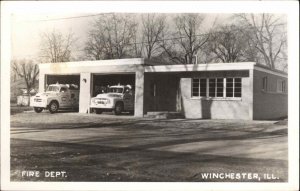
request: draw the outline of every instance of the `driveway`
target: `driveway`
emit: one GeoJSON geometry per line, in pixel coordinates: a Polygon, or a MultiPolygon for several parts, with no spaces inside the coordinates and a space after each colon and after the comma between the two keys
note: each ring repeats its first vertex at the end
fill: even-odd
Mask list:
{"type": "Polygon", "coordinates": [[[129,116],[115,116],[107,114],[100,115],[92,114],[64,113],[50,114],[46,112],[38,114],[27,112],[11,116],[11,180],[64,181],[186,181],[190,182],[199,181],[227,181],[234,182],[239,181],[243,182],[260,181],[287,181],[287,128],[286,121],[256,121],[222,120],[178,119],[152,119],[136,118],[129,116]],[[36,170],[42,173],[46,171],[65,171],[68,176],[51,178],[47,177],[25,177],[21,175],[21,170],[36,170]],[[259,174],[259,179],[241,178],[203,178],[203,173],[235,173],[233,174],[244,173],[259,174]]]}

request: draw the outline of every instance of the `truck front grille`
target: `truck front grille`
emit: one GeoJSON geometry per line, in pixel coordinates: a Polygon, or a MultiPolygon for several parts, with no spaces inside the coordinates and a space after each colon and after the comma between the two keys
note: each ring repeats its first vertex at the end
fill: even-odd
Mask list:
{"type": "Polygon", "coordinates": [[[95,102],[98,104],[107,104],[108,102],[108,100],[104,98],[98,98],[100,99],[96,99],[95,102]]]}

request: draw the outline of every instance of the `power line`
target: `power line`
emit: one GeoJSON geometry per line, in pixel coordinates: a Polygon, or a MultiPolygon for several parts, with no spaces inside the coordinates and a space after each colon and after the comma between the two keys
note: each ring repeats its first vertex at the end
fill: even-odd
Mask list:
{"type": "Polygon", "coordinates": [[[18,22],[41,22],[54,21],[63,20],[76,19],[80,18],[93,17],[102,15],[106,15],[115,14],[113,13],[100,13],[98,14],[93,14],[78,16],[68,17],[64,17],[52,19],[47,19],[37,20],[21,21],[18,22]]]}

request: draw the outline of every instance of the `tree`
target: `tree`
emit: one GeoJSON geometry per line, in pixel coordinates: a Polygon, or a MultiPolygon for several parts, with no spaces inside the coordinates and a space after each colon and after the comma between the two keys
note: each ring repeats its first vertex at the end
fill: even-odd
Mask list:
{"type": "Polygon", "coordinates": [[[61,33],[57,31],[53,30],[52,32],[46,32],[41,34],[41,57],[43,57],[46,62],[56,63],[59,62],[66,62],[70,61],[71,57],[71,48],[73,45],[75,41],[73,34],[74,33],[69,33],[65,36],[61,33]]]}
{"type": "Polygon", "coordinates": [[[286,37],[284,25],[279,17],[277,17],[273,14],[262,14],[257,15],[251,14],[237,14],[236,16],[247,29],[243,34],[247,35],[250,42],[248,43],[256,49],[262,59],[264,64],[273,69],[277,68],[279,56],[284,51],[283,49],[286,43],[286,37]]]}
{"type": "Polygon", "coordinates": [[[85,51],[87,57],[91,59],[99,60],[105,57],[104,55],[104,51],[105,45],[104,36],[102,33],[102,31],[98,31],[97,29],[92,29],[94,30],[90,30],[88,36],[88,41],[86,42],[85,51]]]}
{"type": "Polygon", "coordinates": [[[85,51],[87,56],[96,60],[103,59],[118,59],[122,58],[129,57],[131,53],[132,47],[135,41],[137,24],[131,16],[132,15],[118,14],[111,14],[102,16],[97,19],[93,25],[91,31],[90,29],[88,40],[86,44],[85,51]]]}
{"type": "Polygon", "coordinates": [[[223,26],[217,27],[215,32],[212,32],[208,43],[207,54],[213,54],[214,63],[215,62],[224,62],[222,63],[231,62],[236,62],[243,61],[247,60],[246,52],[248,44],[247,43],[247,39],[245,35],[241,32],[241,28],[235,25],[227,25],[223,26]]]}
{"type": "Polygon", "coordinates": [[[171,58],[170,59],[177,63],[186,64],[193,64],[193,58],[197,55],[198,51],[202,49],[207,42],[209,38],[209,34],[203,34],[202,28],[203,26],[203,22],[205,18],[203,15],[195,14],[181,14],[175,17],[174,21],[175,25],[175,31],[172,35],[172,41],[164,41],[162,47],[167,55],[171,58]]]}
{"type": "Polygon", "coordinates": [[[145,41],[145,45],[144,43],[145,49],[145,57],[149,58],[149,59],[154,56],[159,54],[161,52],[160,41],[162,38],[163,33],[166,27],[166,19],[164,16],[160,15],[150,14],[145,15],[147,16],[142,16],[142,30],[143,38],[145,41]]]}
{"type": "MultiPolygon", "coordinates": [[[[15,73],[22,78],[23,78],[26,85],[26,89],[29,97],[30,98],[30,92],[35,86],[39,72],[38,65],[32,62],[34,61],[30,60],[23,60],[19,61],[15,60],[13,61],[12,62],[12,68],[15,73]]],[[[29,100],[28,105],[30,104],[30,99],[29,100]]]]}

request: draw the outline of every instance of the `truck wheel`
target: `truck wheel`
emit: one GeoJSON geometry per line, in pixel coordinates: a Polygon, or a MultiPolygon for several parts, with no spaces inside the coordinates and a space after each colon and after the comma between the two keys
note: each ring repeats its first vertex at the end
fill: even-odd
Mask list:
{"type": "Polygon", "coordinates": [[[114,111],[114,114],[117,115],[121,114],[123,110],[123,104],[121,102],[117,102],[119,103],[116,103],[114,111]]]}
{"type": "Polygon", "coordinates": [[[49,106],[49,110],[51,114],[52,112],[52,114],[56,112],[57,112],[59,107],[57,102],[56,101],[52,101],[49,106]]]}
{"type": "Polygon", "coordinates": [[[37,113],[39,113],[43,111],[43,108],[39,107],[34,107],[34,111],[37,113]]]}
{"type": "Polygon", "coordinates": [[[101,114],[102,112],[102,110],[100,109],[95,109],[95,113],[97,114],[101,114]]]}

